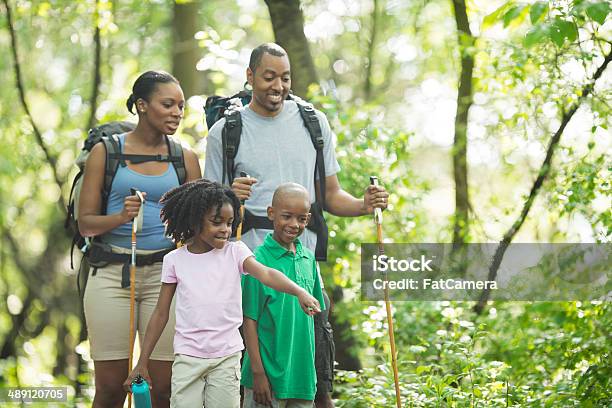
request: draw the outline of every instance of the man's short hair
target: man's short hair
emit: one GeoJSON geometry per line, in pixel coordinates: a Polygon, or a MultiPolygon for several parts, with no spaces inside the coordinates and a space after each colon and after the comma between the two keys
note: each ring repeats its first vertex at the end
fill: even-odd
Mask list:
{"type": "Polygon", "coordinates": [[[250,58],[249,67],[252,72],[255,73],[256,69],[260,64],[264,53],[279,57],[287,56],[287,53],[282,47],[275,43],[264,43],[255,48],[252,52],[250,58]]]}

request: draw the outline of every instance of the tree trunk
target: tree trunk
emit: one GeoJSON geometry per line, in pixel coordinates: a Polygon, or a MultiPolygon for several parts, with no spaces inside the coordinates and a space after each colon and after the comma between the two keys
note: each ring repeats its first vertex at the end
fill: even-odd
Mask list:
{"type": "Polygon", "coordinates": [[[204,75],[196,70],[196,66],[201,56],[201,52],[194,36],[198,29],[198,13],[200,6],[199,1],[194,1],[185,3],[174,2],[174,13],[172,21],[172,31],[173,35],[172,46],[173,75],[178,79],[184,92],[185,98],[204,92],[204,75]]]}
{"type": "Polygon", "coordinates": [[[453,244],[457,247],[464,243],[469,231],[469,204],[467,158],[467,141],[468,111],[473,102],[472,87],[472,79],[474,64],[474,58],[471,48],[474,44],[474,39],[469,26],[466,9],[465,0],[453,0],[454,12],[457,28],[458,42],[461,58],[461,70],[459,78],[459,86],[457,100],[457,108],[455,120],[455,133],[452,156],[453,160],[455,187],[455,217],[453,231],[453,244]]]}
{"type": "Polygon", "coordinates": [[[374,0],[373,5],[373,10],[371,16],[371,22],[370,37],[368,43],[368,50],[366,62],[366,67],[364,87],[364,96],[366,100],[370,100],[372,93],[372,72],[374,61],[375,48],[377,43],[377,38],[379,22],[380,18],[378,0],[374,0]]]}
{"type": "Polygon", "coordinates": [[[317,76],[313,60],[310,52],[309,45],[304,33],[304,20],[299,0],[265,0],[268,7],[276,42],[287,51],[291,65],[292,79],[292,88],[295,94],[306,98],[309,85],[318,82],[317,76]]]}
{"type": "Polygon", "coordinates": [[[99,0],[96,0],[96,7],[94,15],[94,59],[93,78],[92,93],[90,99],[90,115],[88,120],[87,129],[91,129],[96,124],[96,114],[99,92],[99,88],[101,80],[101,37],[100,39],[101,34],[99,24],[99,0]]]}

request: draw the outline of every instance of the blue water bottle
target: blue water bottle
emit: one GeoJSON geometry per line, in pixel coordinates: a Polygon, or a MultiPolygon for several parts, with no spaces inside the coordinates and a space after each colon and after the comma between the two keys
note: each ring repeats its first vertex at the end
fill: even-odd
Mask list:
{"type": "Polygon", "coordinates": [[[135,408],[152,408],[151,398],[150,394],[149,385],[142,376],[138,375],[132,383],[132,391],[134,402],[135,408]]]}

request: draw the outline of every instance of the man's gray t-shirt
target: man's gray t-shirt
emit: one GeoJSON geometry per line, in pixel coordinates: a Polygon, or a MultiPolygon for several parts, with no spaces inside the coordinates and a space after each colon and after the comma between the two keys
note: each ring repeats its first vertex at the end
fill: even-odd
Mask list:
{"type": "MultiPolygon", "coordinates": [[[[266,216],[267,207],[271,204],[273,193],[280,184],[287,182],[294,182],[304,186],[310,192],[311,202],[315,202],[315,178],[316,152],[308,132],[303,123],[298,107],[294,101],[285,101],[281,112],[273,117],[265,117],[256,113],[247,106],[241,110],[242,130],[239,148],[234,163],[235,170],[234,177],[239,177],[241,170],[258,180],[252,187],[251,197],[245,202],[245,206],[253,215],[266,216]]],[[[221,136],[226,119],[220,119],[210,130],[207,139],[204,178],[222,183],[223,171],[223,154],[221,136]]],[[[324,144],[323,154],[325,165],[326,177],[335,174],[341,169],[335,157],[332,132],[324,113],[316,111],[321,127],[324,144]]],[[[263,243],[265,236],[270,230],[252,229],[242,235],[242,241],[252,250],[263,243]]],[[[316,233],[306,229],[300,238],[304,245],[314,252],[316,245],[316,233]]]]}

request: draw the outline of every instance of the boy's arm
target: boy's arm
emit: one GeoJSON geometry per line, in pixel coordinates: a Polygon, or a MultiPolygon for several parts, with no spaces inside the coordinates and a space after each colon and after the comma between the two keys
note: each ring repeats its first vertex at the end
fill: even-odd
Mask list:
{"type": "Polygon", "coordinates": [[[270,287],[275,290],[293,295],[297,297],[301,307],[306,314],[311,315],[320,312],[320,306],[318,301],[305,290],[289,279],[283,274],[275,269],[260,264],[252,255],[244,260],[243,267],[244,270],[265,285],[270,287]]]}
{"type": "Polygon", "coordinates": [[[244,315],[243,322],[243,332],[247,350],[250,360],[251,368],[253,375],[253,390],[255,402],[268,406],[272,401],[272,391],[263,366],[259,349],[259,341],[257,331],[257,321],[256,321],[244,315]]]}
{"type": "Polygon", "coordinates": [[[176,288],[176,283],[167,283],[163,282],[161,288],[157,304],[147,326],[140,356],[137,364],[123,384],[124,388],[127,392],[131,392],[131,382],[140,374],[147,382],[152,389],[152,383],[148,371],[148,364],[150,356],[168,321],[171,304],[176,288]]]}

